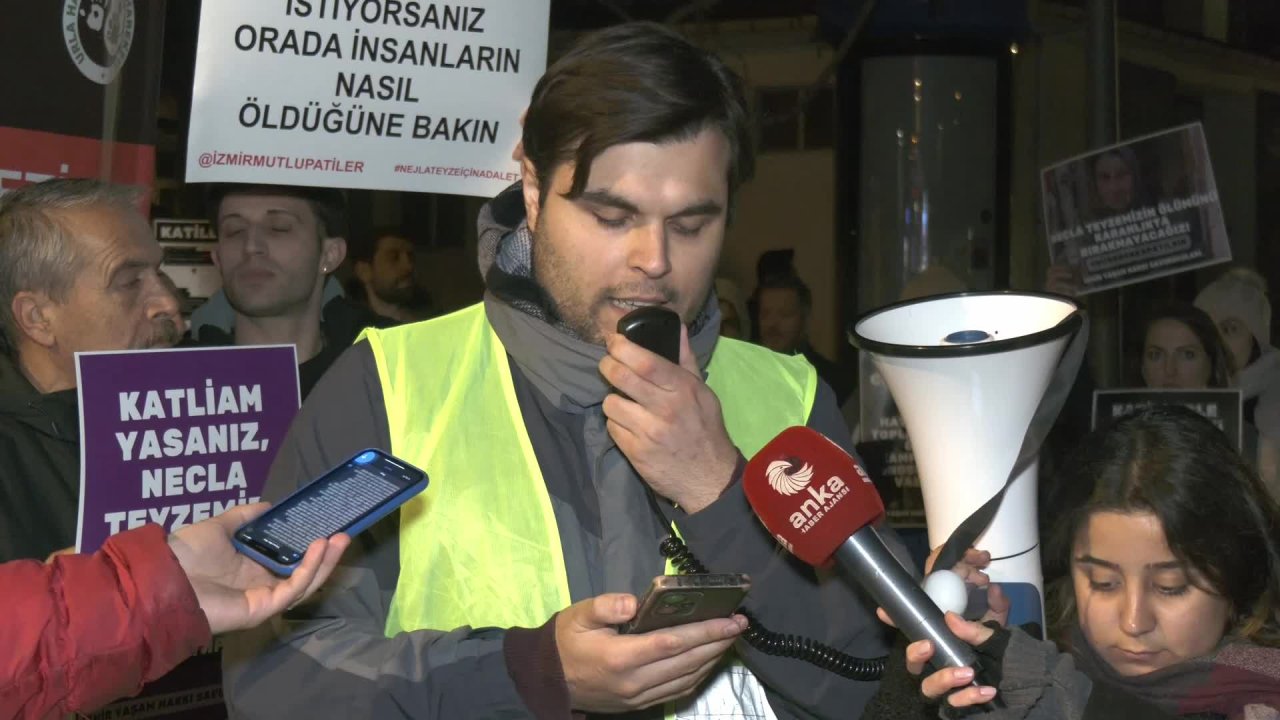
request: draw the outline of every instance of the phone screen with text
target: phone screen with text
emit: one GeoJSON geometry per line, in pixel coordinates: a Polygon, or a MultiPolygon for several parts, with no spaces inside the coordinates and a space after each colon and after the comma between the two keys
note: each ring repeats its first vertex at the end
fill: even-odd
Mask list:
{"type": "Polygon", "coordinates": [[[385,454],[370,450],[358,455],[280,503],[236,533],[237,540],[284,565],[291,565],[298,562],[312,542],[347,530],[423,479],[421,471],[400,464],[385,454]]]}

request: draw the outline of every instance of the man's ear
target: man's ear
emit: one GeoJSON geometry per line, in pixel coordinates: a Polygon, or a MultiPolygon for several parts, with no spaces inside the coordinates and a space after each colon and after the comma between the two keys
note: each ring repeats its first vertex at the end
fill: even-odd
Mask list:
{"type": "Polygon", "coordinates": [[[322,245],[321,262],[322,272],[326,273],[330,273],[336,270],[341,264],[346,257],[347,247],[345,238],[337,237],[324,238],[322,245]]]}
{"type": "Polygon", "coordinates": [[[54,316],[56,312],[56,304],[44,293],[28,291],[19,291],[11,301],[11,310],[19,333],[34,342],[46,348],[56,345],[54,316]]]}
{"type": "Polygon", "coordinates": [[[541,205],[541,194],[539,178],[536,168],[527,157],[523,157],[521,161],[522,183],[522,189],[527,221],[530,230],[536,230],[540,215],[541,205]]]}

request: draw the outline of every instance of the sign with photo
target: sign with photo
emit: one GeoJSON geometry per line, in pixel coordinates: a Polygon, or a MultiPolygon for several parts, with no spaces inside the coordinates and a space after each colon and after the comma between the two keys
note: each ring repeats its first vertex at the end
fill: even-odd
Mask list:
{"type": "Polygon", "coordinates": [[[1231,253],[1202,125],[1196,123],[1103,148],[1050,166],[1042,171],[1042,199],[1052,264],[1071,267],[1082,294],[1118,287],[1231,260],[1231,253]]]}

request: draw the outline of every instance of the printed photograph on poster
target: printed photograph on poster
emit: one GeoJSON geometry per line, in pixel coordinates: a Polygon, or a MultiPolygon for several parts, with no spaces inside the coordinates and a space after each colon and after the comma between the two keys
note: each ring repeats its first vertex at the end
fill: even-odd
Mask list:
{"type": "Polygon", "coordinates": [[[212,254],[217,242],[216,233],[210,222],[203,220],[154,219],[153,224],[154,235],[163,250],[163,255],[160,269],[173,283],[178,293],[182,315],[188,316],[221,287],[221,276],[212,259],[212,254]]]}
{"type": "Polygon", "coordinates": [[[1202,126],[1197,123],[1127,141],[1075,157],[1044,169],[1041,176],[1043,209],[1052,264],[1071,267],[1083,295],[1231,260],[1231,251],[1202,126]]]}
{"type": "Polygon", "coordinates": [[[887,517],[896,528],[924,528],[926,518],[922,491],[910,441],[889,390],[868,354],[859,352],[859,420],[855,444],[855,449],[872,479],[884,503],[887,517]]]}
{"type": "Polygon", "coordinates": [[[1139,388],[1099,390],[1094,392],[1092,422],[1092,430],[1150,405],[1165,404],[1180,405],[1196,412],[1212,422],[1230,438],[1238,451],[1244,452],[1244,432],[1242,395],[1239,389],[1198,389],[1194,390],[1139,388]]]}
{"type": "MultiPolygon", "coordinates": [[[[153,522],[170,531],[207,519],[235,506],[256,502],[262,494],[270,464],[301,404],[295,348],[291,345],[84,353],[76,354],[81,431],[81,469],[77,551],[92,552],[114,534],[153,522]]],[[[94,712],[90,718],[136,717],[223,720],[228,716],[222,694],[220,649],[217,642],[164,676],[146,685],[138,696],[120,700],[94,712]]]]}
{"type": "Polygon", "coordinates": [[[491,197],[521,177],[512,154],[521,136],[520,118],[546,65],[550,0],[471,0],[464,4],[368,0],[360,3],[244,0],[222,0],[201,5],[186,170],[187,182],[245,182],[442,193],[491,197]]]}

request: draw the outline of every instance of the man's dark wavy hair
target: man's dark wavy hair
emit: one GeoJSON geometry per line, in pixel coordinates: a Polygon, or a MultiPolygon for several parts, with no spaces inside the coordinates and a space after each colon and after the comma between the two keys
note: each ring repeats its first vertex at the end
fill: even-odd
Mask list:
{"type": "Polygon", "coordinates": [[[541,196],[545,198],[554,170],[565,161],[575,163],[573,183],[567,197],[573,200],[584,191],[593,159],[612,146],[636,142],[660,143],[690,139],[708,127],[721,131],[731,147],[728,177],[729,199],[754,173],[754,150],[750,121],[740,78],[715,55],[702,49],[670,29],[652,22],[636,22],[613,26],[587,35],[550,67],[535,86],[524,124],[523,151],[537,172],[541,196]]]}

